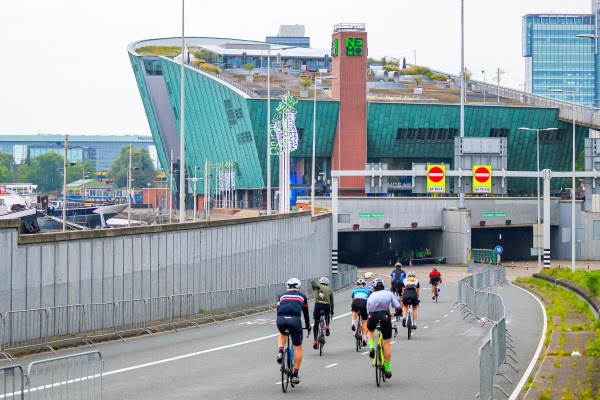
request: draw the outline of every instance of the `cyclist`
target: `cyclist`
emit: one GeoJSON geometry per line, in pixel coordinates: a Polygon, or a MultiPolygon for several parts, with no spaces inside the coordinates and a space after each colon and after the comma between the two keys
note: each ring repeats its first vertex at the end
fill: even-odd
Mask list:
{"type": "Polygon", "coordinates": [[[390,341],[392,334],[392,326],[391,317],[389,309],[390,305],[394,307],[398,316],[401,305],[394,295],[390,292],[385,290],[383,279],[378,278],[373,281],[373,288],[374,292],[368,297],[367,304],[368,317],[367,326],[368,331],[367,336],[370,349],[369,354],[370,358],[375,358],[375,353],[374,332],[379,321],[381,325],[381,332],[383,341],[384,359],[385,375],[387,379],[391,378],[392,374],[390,370],[391,356],[391,350],[390,341]]]}
{"type": "MultiPolygon", "coordinates": [[[[436,267],[433,267],[433,268],[429,275],[431,287],[432,295],[432,299],[435,300],[435,284],[439,285],[442,281],[442,277],[440,272],[438,271],[436,267]]],[[[440,290],[438,285],[438,287],[438,293],[440,290]]]]}
{"type": "Polygon", "coordinates": [[[400,296],[402,291],[402,283],[406,276],[406,274],[402,267],[401,263],[397,262],[394,269],[391,274],[391,278],[390,282],[393,295],[394,294],[400,296]]]}
{"type": "Polygon", "coordinates": [[[276,324],[280,333],[278,337],[278,352],[276,360],[280,365],[283,357],[284,346],[287,339],[285,333],[286,329],[290,331],[294,352],[294,369],[292,377],[292,383],[297,384],[301,381],[298,374],[302,359],[302,342],[303,336],[301,320],[301,316],[303,313],[305,324],[305,329],[310,330],[310,324],[307,298],[303,293],[299,292],[301,283],[297,278],[292,278],[287,281],[288,290],[281,296],[277,305],[277,315],[276,324]]]}
{"type": "Polygon", "coordinates": [[[402,296],[403,312],[404,318],[403,316],[402,323],[403,327],[406,327],[406,316],[408,312],[408,305],[412,303],[413,309],[413,322],[412,329],[417,329],[416,322],[418,314],[418,309],[420,289],[420,284],[416,276],[415,271],[408,271],[407,276],[403,282],[403,292],[402,296]]]}
{"type": "Polygon", "coordinates": [[[326,326],[326,336],[330,336],[330,318],[334,313],[334,301],[333,292],[329,285],[329,277],[320,277],[318,283],[314,279],[310,282],[315,293],[315,305],[313,313],[313,317],[315,321],[314,326],[314,337],[313,348],[316,349],[318,348],[317,338],[319,326],[319,322],[321,311],[324,313],[326,326]]]}
{"type": "Polygon", "coordinates": [[[359,278],[356,283],[357,287],[352,290],[352,302],[351,306],[352,314],[352,325],[351,327],[352,331],[356,331],[356,323],[357,315],[360,315],[361,319],[361,327],[363,342],[363,346],[366,346],[367,324],[368,317],[367,308],[367,300],[371,292],[369,289],[365,288],[365,280],[359,278]]]}
{"type": "Polygon", "coordinates": [[[368,289],[372,292],[373,290],[372,286],[373,284],[374,274],[370,272],[366,272],[364,275],[364,280],[366,281],[365,286],[368,289]]]}

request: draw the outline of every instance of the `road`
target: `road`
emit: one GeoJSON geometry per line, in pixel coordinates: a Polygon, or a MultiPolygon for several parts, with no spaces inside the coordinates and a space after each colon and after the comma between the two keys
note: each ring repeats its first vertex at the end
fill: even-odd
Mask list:
{"type": "MultiPolygon", "coordinates": [[[[271,312],[206,326],[148,336],[97,345],[105,360],[104,399],[269,399],[282,397],[278,366],[275,362],[276,344],[275,312],[271,312]]],[[[480,326],[478,322],[466,323],[454,306],[458,284],[444,282],[439,304],[430,300],[428,286],[422,289],[422,300],[417,329],[411,341],[407,340],[405,329],[398,325],[400,335],[393,339],[392,379],[376,388],[373,368],[366,352],[356,353],[350,325],[350,289],[336,294],[336,315],[331,325],[332,333],[327,340],[322,358],[311,347],[312,340],[305,341],[304,360],[300,371],[301,383],[286,394],[298,398],[313,398],[325,395],[331,399],[346,399],[357,396],[371,396],[376,389],[380,395],[397,396],[400,391],[407,390],[414,399],[471,399],[478,391],[478,349],[489,334],[490,325],[480,326]]],[[[524,371],[538,344],[542,325],[534,298],[514,286],[506,286],[496,290],[511,298],[506,302],[509,325],[518,346],[518,369],[524,371]]],[[[521,375],[513,373],[510,379],[515,384],[501,384],[506,391],[512,391],[521,375]]],[[[41,357],[37,355],[17,360],[23,365],[41,357]]],[[[85,351],[81,348],[62,351],[60,355],[85,351]]]]}

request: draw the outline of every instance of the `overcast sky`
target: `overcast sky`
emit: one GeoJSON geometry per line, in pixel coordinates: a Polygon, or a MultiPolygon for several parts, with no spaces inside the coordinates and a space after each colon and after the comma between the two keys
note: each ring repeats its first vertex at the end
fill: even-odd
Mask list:
{"type": "MultiPolygon", "coordinates": [[[[64,133],[75,134],[150,134],[149,129],[126,50],[127,44],[136,40],[181,35],[181,0],[0,0],[0,9],[0,134],[64,133]]],[[[210,1],[186,0],[186,36],[208,36],[263,40],[268,35],[276,35],[280,24],[304,24],[312,47],[329,48],[333,26],[340,22],[365,22],[368,35],[369,55],[378,58],[384,55],[405,57],[412,63],[415,49],[418,64],[453,73],[460,71],[460,0],[382,1],[330,0],[321,2],[277,0],[240,0],[210,1]]],[[[591,13],[591,0],[465,0],[465,66],[474,73],[474,79],[484,79],[480,70],[485,69],[488,82],[498,66],[504,71],[502,85],[518,88],[524,79],[524,64],[521,55],[521,16],[530,13],[591,13]]]]}

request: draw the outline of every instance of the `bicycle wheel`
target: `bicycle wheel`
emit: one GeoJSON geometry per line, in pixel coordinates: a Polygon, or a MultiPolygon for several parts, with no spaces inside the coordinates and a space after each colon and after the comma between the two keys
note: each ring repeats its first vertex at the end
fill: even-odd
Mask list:
{"type": "Polygon", "coordinates": [[[362,346],[362,336],[361,321],[360,316],[357,320],[356,329],[354,336],[355,337],[356,351],[359,352],[362,346]]]}
{"type": "Polygon", "coordinates": [[[290,376],[287,369],[288,368],[289,358],[289,347],[288,347],[284,350],[283,357],[280,369],[281,373],[281,379],[282,389],[285,394],[287,391],[288,385],[290,381],[290,376]]]}
{"type": "Polygon", "coordinates": [[[288,369],[287,378],[293,388],[295,385],[292,380],[292,375],[294,371],[294,360],[292,356],[291,355],[291,351],[288,357],[288,364],[287,371],[288,369]]]}
{"type": "Polygon", "coordinates": [[[319,329],[318,341],[319,351],[319,355],[322,356],[323,349],[325,342],[325,325],[323,319],[323,317],[321,317],[319,329]]]}
{"type": "Polygon", "coordinates": [[[413,323],[412,316],[412,309],[409,309],[407,319],[407,323],[406,321],[407,326],[408,336],[408,340],[412,339],[411,338],[412,327],[413,323]]]}
{"type": "Polygon", "coordinates": [[[382,362],[381,357],[381,353],[379,341],[377,342],[375,356],[376,358],[375,363],[375,367],[376,383],[379,388],[380,385],[380,377],[381,379],[380,371],[382,362]]]}

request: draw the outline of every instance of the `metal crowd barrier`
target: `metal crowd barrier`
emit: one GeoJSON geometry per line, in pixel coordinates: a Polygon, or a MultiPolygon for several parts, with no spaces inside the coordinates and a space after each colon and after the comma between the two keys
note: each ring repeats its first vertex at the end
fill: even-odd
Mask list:
{"type": "MultiPolygon", "coordinates": [[[[203,322],[214,322],[226,318],[235,318],[262,310],[273,308],[279,300],[279,296],[287,290],[285,282],[260,286],[207,292],[183,294],[142,299],[123,300],[115,302],[83,304],[51,307],[47,309],[12,311],[0,315],[0,354],[12,361],[11,351],[29,349],[40,350],[45,347],[54,352],[53,345],[65,342],[75,343],[82,342],[92,346],[97,338],[120,337],[124,334],[153,334],[150,328],[176,329],[176,325],[180,326],[186,324],[198,326],[203,322]]],[[[356,277],[356,266],[340,265],[339,274],[330,276],[330,288],[337,289],[354,284],[356,277]]],[[[301,289],[309,297],[313,295],[311,279],[303,279],[301,289]]]]}
{"type": "Polygon", "coordinates": [[[508,397],[507,393],[499,386],[494,384],[494,376],[499,375],[510,381],[500,370],[502,365],[507,364],[516,371],[516,368],[506,359],[509,357],[516,362],[511,356],[507,354],[507,349],[514,351],[508,340],[509,336],[506,331],[505,308],[501,296],[485,291],[486,288],[506,283],[505,268],[492,265],[469,263],[469,272],[476,272],[475,274],[464,278],[459,282],[458,303],[462,306],[463,318],[470,314],[474,317],[469,321],[478,320],[484,323],[492,322],[489,337],[479,350],[480,388],[477,398],[485,400],[491,400],[493,396],[493,389],[497,388],[508,397]]]}
{"type": "Polygon", "coordinates": [[[26,392],[26,398],[31,400],[40,399],[91,400],[102,399],[102,384],[103,362],[102,357],[99,351],[92,351],[83,353],[33,362],[29,365],[25,379],[26,392]]]}
{"type": "Polygon", "coordinates": [[[0,367],[0,398],[5,399],[24,399],[24,386],[23,371],[20,365],[13,365],[15,366],[0,367]]]}

